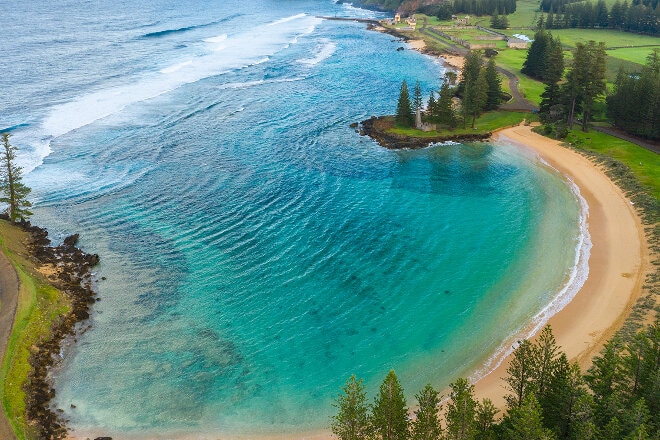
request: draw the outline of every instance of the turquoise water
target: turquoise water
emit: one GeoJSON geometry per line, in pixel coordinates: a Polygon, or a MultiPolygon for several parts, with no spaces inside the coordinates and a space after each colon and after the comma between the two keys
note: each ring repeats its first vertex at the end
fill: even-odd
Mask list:
{"type": "Polygon", "coordinates": [[[349,127],[350,123],[393,111],[402,79],[419,80],[426,95],[438,86],[444,68],[436,61],[412,51],[396,51],[403,44],[356,23],[321,20],[315,15],[377,16],[370,12],[322,1],[226,3],[161,1],[147,7],[132,0],[112,6],[57,0],[41,11],[12,10],[8,59],[22,68],[11,70],[2,91],[0,127],[11,128],[35,198],[35,222],[46,226],[56,238],[80,231],[84,250],[101,254],[98,289],[101,301],[95,305],[91,328],[66,350],[54,377],[58,404],[76,431],[144,436],[182,432],[227,435],[239,433],[288,433],[327,428],[334,398],[350,373],[363,377],[372,393],[390,368],[395,368],[410,397],[429,381],[440,387],[482,365],[508,337],[524,328],[572,278],[580,237],[580,204],[571,189],[558,175],[513,145],[484,143],[441,145],[417,151],[386,151],[349,127]]]}

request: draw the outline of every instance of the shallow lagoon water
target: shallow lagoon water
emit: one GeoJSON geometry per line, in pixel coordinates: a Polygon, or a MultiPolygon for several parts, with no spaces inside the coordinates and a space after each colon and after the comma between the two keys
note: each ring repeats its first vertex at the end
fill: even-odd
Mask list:
{"type": "Polygon", "coordinates": [[[99,294],[90,329],[68,350],[54,376],[58,404],[77,431],[100,430],[117,435],[180,432],[244,433],[305,431],[328,427],[332,400],[350,373],[364,378],[372,394],[389,369],[395,368],[410,397],[428,381],[441,388],[460,375],[468,375],[551,301],[571,276],[580,239],[580,203],[562,178],[513,146],[484,143],[440,145],[417,151],[386,151],[349,127],[350,123],[394,111],[401,81],[420,81],[425,95],[438,88],[444,68],[436,61],[412,51],[396,51],[404,44],[387,35],[366,31],[363,24],[320,20],[316,15],[378,16],[370,12],[322,1],[194,2],[162,1],[148,5],[132,0],[110,5],[57,0],[35,12],[27,4],[10,10],[9,30],[14,36],[1,63],[14,66],[3,80],[0,128],[11,129],[36,202],[34,221],[47,227],[56,239],[80,231],[84,250],[101,254],[99,294]]]}

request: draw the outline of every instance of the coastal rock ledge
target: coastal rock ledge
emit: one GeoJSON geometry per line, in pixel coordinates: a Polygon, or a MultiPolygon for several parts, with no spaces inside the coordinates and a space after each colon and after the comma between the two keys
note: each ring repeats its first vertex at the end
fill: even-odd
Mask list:
{"type": "Polygon", "coordinates": [[[449,133],[435,136],[431,135],[420,137],[394,133],[388,131],[394,127],[394,116],[372,116],[371,118],[356,124],[352,124],[352,127],[356,128],[361,135],[365,135],[370,137],[383,147],[390,149],[414,149],[425,148],[432,144],[451,141],[455,142],[478,141],[485,140],[491,137],[491,132],[483,132],[472,134],[453,134],[449,133]]]}
{"type": "MultiPolygon", "coordinates": [[[[53,287],[57,289],[68,298],[69,306],[68,312],[54,319],[51,325],[50,337],[42,340],[30,348],[29,362],[31,367],[24,389],[26,396],[26,413],[29,426],[38,439],[60,440],[67,436],[66,420],[63,419],[61,410],[55,409],[51,402],[56,393],[51,384],[49,371],[61,357],[60,353],[65,340],[72,337],[75,342],[75,336],[85,330],[80,325],[89,319],[91,306],[97,299],[93,284],[92,268],[100,262],[99,255],[85,253],[76,246],[79,236],[75,234],[65,238],[62,245],[52,247],[47,230],[30,224],[27,220],[15,224],[28,234],[26,249],[29,254],[25,256],[34,261],[37,268],[53,287]]],[[[9,220],[5,215],[0,215],[0,219],[9,220]]]]}

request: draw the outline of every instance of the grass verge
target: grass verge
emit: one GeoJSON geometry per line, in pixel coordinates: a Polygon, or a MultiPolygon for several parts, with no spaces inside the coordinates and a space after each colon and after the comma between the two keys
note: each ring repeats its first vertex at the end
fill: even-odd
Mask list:
{"type": "Polygon", "coordinates": [[[425,138],[430,138],[445,135],[462,135],[487,134],[497,129],[520,124],[525,119],[529,120],[534,116],[529,113],[521,112],[513,112],[493,111],[483,114],[477,118],[474,130],[468,123],[466,128],[458,127],[452,130],[447,129],[438,131],[432,131],[426,132],[412,128],[393,127],[389,132],[412,137],[425,138]]]}
{"type": "Polygon", "coordinates": [[[32,349],[37,342],[50,337],[51,324],[70,309],[66,297],[48,283],[36,270],[34,263],[28,259],[24,243],[28,235],[19,228],[4,221],[0,221],[0,248],[8,257],[16,269],[20,280],[20,289],[16,315],[12,332],[7,346],[7,350],[0,369],[0,397],[3,408],[19,440],[27,440],[33,437],[26,419],[26,397],[23,389],[30,369],[29,359],[32,349]]]}
{"type": "Polygon", "coordinates": [[[658,201],[660,201],[660,155],[645,149],[635,144],[612,136],[604,133],[592,131],[586,133],[578,130],[572,130],[566,138],[566,143],[579,150],[587,150],[611,157],[625,165],[642,185],[647,188],[651,195],[658,201]]]}

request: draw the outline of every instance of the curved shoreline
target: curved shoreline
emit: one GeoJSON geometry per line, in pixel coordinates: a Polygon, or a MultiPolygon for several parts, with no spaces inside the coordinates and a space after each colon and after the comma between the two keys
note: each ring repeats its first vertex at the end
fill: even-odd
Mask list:
{"type": "MultiPolygon", "coordinates": [[[[571,361],[577,361],[584,372],[590,366],[593,357],[621,326],[641,294],[645,275],[650,265],[650,256],[643,225],[633,206],[618,186],[608,178],[598,166],[585,157],[560,145],[559,141],[552,140],[531,131],[531,127],[519,126],[501,130],[494,135],[496,139],[535,153],[579,188],[589,207],[588,228],[591,235],[592,246],[589,264],[589,274],[582,287],[571,301],[548,320],[557,341],[571,361]]],[[[504,384],[501,378],[505,376],[510,357],[506,357],[501,364],[475,384],[476,395],[480,398],[490,398],[498,408],[504,407],[504,384]]]]}
{"type": "MultiPolygon", "coordinates": [[[[642,291],[644,277],[650,266],[650,256],[645,234],[640,218],[620,188],[606,176],[597,165],[585,157],[563,146],[559,142],[534,133],[529,126],[517,126],[497,131],[494,136],[496,141],[505,142],[537,155],[539,161],[546,163],[576,185],[589,206],[587,225],[592,241],[589,262],[589,274],[583,285],[568,304],[549,318],[556,340],[571,360],[579,363],[583,371],[591,364],[591,359],[622,324],[642,291]]],[[[256,434],[252,433],[220,436],[212,433],[171,433],[147,436],[121,436],[126,439],[147,439],[164,438],[185,440],[200,439],[303,439],[328,440],[333,438],[330,432],[318,430],[313,432],[256,434]]],[[[504,396],[505,392],[503,380],[510,356],[506,355],[498,366],[475,383],[476,398],[490,398],[500,410],[505,407],[504,396]]],[[[75,432],[69,439],[84,439],[104,432],[75,432]]],[[[535,326],[530,316],[530,326],[522,331],[524,335],[535,326]]]]}

